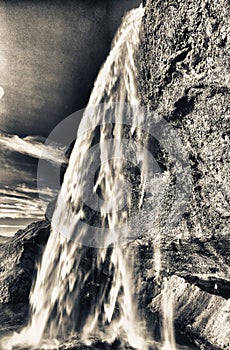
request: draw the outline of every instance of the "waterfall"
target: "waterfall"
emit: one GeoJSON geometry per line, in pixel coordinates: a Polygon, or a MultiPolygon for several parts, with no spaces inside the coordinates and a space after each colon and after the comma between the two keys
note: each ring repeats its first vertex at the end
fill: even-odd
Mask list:
{"type": "MultiPolygon", "coordinates": [[[[133,277],[134,267],[134,258],[129,247],[129,239],[135,235],[138,228],[135,221],[135,214],[142,206],[146,183],[146,175],[149,161],[144,145],[145,136],[141,130],[145,117],[138,107],[139,103],[136,76],[136,55],[139,45],[139,31],[144,10],[142,6],[131,11],[125,16],[113,42],[111,51],[99,73],[81,123],[52,220],[52,230],[40,264],[30,297],[31,315],[28,325],[18,334],[14,334],[7,342],[7,349],[11,349],[14,345],[35,347],[49,339],[54,339],[57,343],[60,335],[79,333],[79,341],[85,344],[91,344],[96,337],[112,344],[117,338],[126,346],[141,350],[149,348],[149,338],[145,323],[138,314],[133,277]]],[[[160,254],[159,247],[155,246],[157,279],[160,273],[160,254]]]]}
{"type": "Polygon", "coordinates": [[[172,292],[169,284],[167,278],[164,278],[163,284],[162,297],[162,303],[163,325],[162,329],[163,337],[163,345],[162,350],[176,350],[176,345],[174,333],[173,316],[173,292],[172,292]]]}

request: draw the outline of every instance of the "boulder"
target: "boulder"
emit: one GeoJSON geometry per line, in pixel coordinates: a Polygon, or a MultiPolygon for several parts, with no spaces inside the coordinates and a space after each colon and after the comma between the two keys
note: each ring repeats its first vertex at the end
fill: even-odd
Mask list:
{"type": "Polygon", "coordinates": [[[4,304],[7,303],[20,303],[28,301],[31,285],[36,273],[36,264],[39,261],[50,232],[50,222],[46,220],[42,220],[31,224],[23,230],[19,230],[8,242],[0,245],[0,303],[4,304]]]}

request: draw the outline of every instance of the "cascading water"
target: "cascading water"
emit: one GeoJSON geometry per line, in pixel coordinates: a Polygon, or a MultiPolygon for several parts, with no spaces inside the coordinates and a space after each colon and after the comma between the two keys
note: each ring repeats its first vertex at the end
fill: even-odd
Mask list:
{"type": "Polygon", "coordinates": [[[172,292],[169,284],[167,278],[164,278],[163,285],[162,295],[163,327],[163,345],[162,350],[176,350],[176,345],[174,333],[173,318],[173,294],[172,292]]]}
{"type": "MultiPolygon", "coordinates": [[[[137,92],[135,60],[139,44],[139,31],[144,9],[141,7],[128,13],[117,33],[110,53],[98,76],[79,129],[75,145],[71,155],[52,221],[52,231],[44,253],[30,297],[31,317],[28,326],[19,334],[15,334],[3,344],[10,349],[15,345],[37,347],[45,339],[56,339],[62,334],[81,333],[80,341],[89,345],[93,339],[98,338],[110,343],[118,339],[124,344],[136,349],[149,349],[149,339],[144,322],[140,320],[134,296],[133,267],[134,263],[128,243],[130,236],[134,236],[135,226],[131,227],[129,220],[142,205],[146,182],[145,175],[148,165],[148,157],[143,147],[137,147],[138,142],[144,143],[141,127],[145,117],[143,113],[137,113],[139,101],[137,92]],[[128,174],[132,167],[135,189],[127,185],[128,174]]],[[[159,278],[160,268],[160,252],[157,244],[155,251],[157,270],[155,277],[159,278]]],[[[169,336],[166,345],[170,343],[169,336]]]]}

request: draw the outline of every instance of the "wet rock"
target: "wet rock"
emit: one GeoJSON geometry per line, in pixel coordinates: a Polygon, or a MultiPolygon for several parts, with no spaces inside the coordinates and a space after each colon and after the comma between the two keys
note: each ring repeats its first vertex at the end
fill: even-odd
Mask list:
{"type": "Polygon", "coordinates": [[[0,338],[1,338],[7,335],[8,333],[12,333],[12,331],[18,331],[19,328],[23,326],[28,319],[29,310],[28,305],[28,303],[18,303],[16,304],[10,303],[6,304],[0,304],[1,323],[0,334],[0,338]]]}
{"type": "Polygon", "coordinates": [[[19,230],[7,243],[0,245],[0,303],[12,303],[27,302],[33,278],[34,278],[36,270],[36,263],[40,258],[50,233],[50,225],[49,221],[44,220],[34,223],[33,223],[23,230],[19,230]]]}
{"type": "MultiPolygon", "coordinates": [[[[104,341],[103,341],[96,339],[92,339],[92,344],[88,345],[83,344],[77,340],[79,339],[75,340],[74,339],[69,342],[71,343],[72,341],[72,345],[66,344],[60,345],[57,349],[64,350],[113,350],[134,350],[134,348],[131,348],[130,345],[122,343],[120,340],[116,339],[110,344],[104,341]]],[[[157,350],[155,349],[157,348],[153,347],[149,350],[157,350]]]]}

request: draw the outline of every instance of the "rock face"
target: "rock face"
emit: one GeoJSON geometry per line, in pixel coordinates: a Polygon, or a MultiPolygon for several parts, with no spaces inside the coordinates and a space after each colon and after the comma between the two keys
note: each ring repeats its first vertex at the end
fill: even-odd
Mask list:
{"type": "Polygon", "coordinates": [[[0,245],[0,303],[14,303],[27,302],[32,282],[35,275],[36,262],[38,262],[48,238],[50,230],[50,221],[45,220],[33,223],[23,230],[19,230],[11,240],[4,244],[0,245]]]}
{"type": "MultiPolygon", "coordinates": [[[[229,349],[230,327],[229,283],[230,279],[229,258],[230,245],[229,224],[230,213],[229,208],[229,97],[230,86],[229,71],[230,27],[229,18],[230,12],[228,0],[215,1],[207,0],[148,0],[144,1],[145,13],[143,20],[139,58],[139,86],[143,104],[152,115],[157,114],[172,125],[188,154],[191,179],[191,194],[186,210],[169,238],[164,237],[162,244],[162,263],[163,275],[168,276],[170,290],[174,290],[175,310],[175,321],[178,327],[197,342],[202,349],[229,349]]],[[[145,257],[143,266],[147,280],[141,283],[144,291],[151,281],[155,288],[145,302],[147,309],[154,311],[162,292],[154,281],[153,263],[145,257]]],[[[162,148],[165,169],[171,174],[172,162],[162,148]]],[[[165,200],[165,215],[169,214],[170,191],[165,200]]],[[[169,177],[165,187],[172,188],[174,183],[169,177]]],[[[164,223],[162,219],[159,224],[161,232],[164,232],[164,223]]],[[[145,251],[141,256],[146,256],[145,251]]]]}
{"type": "MultiPolygon", "coordinates": [[[[193,183],[192,196],[183,223],[183,229],[189,235],[193,234],[197,236],[210,235],[220,233],[224,235],[228,232],[228,225],[230,216],[229,207],[228,183],[229,169],[229,94],[230,88],[229,69],[230,29],[229,20],[230,12],[228,0],[213,1],[209,0],[172,1],[168,0],[148,0],[146,6],[141,37],[140,78],[140,91],[144,104],[150,111],[155,111],[173,125],[187,152],[189,158],[193,183]]],[[[168,170],[171,164],[166,164],[168,170]]]]}
{"type": "Polygon", "coordinates": [[[172,307],[174,311],[174,322],[176,331],[180,334],[183,334],[202,349],[227,349],[230,336],[230,286],[229,239],[219,237],[218,239],[210,238],[196,239],[198,238],[191,238],[187,240],[179,241],[164,242],[161,246],[161,276],[160,280],[156,278],[154,248],[151,247],[152,242],[146,242],[145,238],[139,241],[136,249],[140,259],[140,266],[137,266],[136,275],[143,276],[139,287],[138,295],[140,295],[140,308],[146,311],[144,313],[150,328],[157,337],[161,338],[162,308],[162,301],[166,292],[167,299],[172,298],[172,303],[168,310],[172,307]],[[166,289],[164,291],[163,284],[167,281],[166,289]]]}
{"type": "MultiPolygon", "coordinates": [[[[171,276],[168,281],[169,284],[173,291],[174,313],[174,322],[177,328],[179,325],[180,330],[189,336],[197,346],[202,349],[212,349],[216,348],[223,349],[229,349],[230,344],[229,315],[230,300],[226,300],[219,296],[215,296],[204,292],[194,285],[192,285],[184,280],[184,279],[177,276],[171,276]],[[221,333],[220,330],[220,324],[221,326],[221,333]]],[[[161,295],[158,295],[151,303],[150,308],[153,313],[157,313],[161,306],[161,295]]]]}

